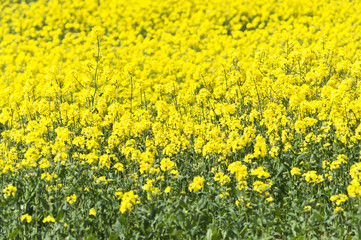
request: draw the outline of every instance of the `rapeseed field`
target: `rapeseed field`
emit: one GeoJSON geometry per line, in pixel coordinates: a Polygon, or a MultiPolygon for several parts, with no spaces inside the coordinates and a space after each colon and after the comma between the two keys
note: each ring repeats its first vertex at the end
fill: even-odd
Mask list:
{"type": "Polygon", "coordinates": [[[92,0],[1,0],[0,8],[0,239],[284,239],[361,239],[361,42],[361,1],[331,0],[92,0]]]}

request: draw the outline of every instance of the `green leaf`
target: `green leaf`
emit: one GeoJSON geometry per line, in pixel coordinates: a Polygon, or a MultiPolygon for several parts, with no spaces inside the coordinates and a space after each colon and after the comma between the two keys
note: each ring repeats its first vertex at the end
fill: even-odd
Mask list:
{"type": "Polygon", "coordinates": [[[61,208],[57,215],[56,220],[57,222],[63,218],[64,214],[63,208],[62,210],[61,208]]]}
{"type": "Polygon", "coordinates": [[[322,221],[323,220],[323,216],[317,211],[314,211],[313,214],[317,220],[322,221]]]}
{"type": "Polygon", "coordinates": [[[201,210],[205,205],[206,204],[206,200],[204,197],[200,199],[197,204],[197,210],[201,210]]]}
{"type": "Polygon", "coordinates": [[[43,206],[45,210],[49,211],[50,209],[50,207],[47,201],[47,199],[43,198],[41,198],[42,206],[43,206]]]}
{"type": "Polygon", "coordinates": [[[10,238],[15,238],[20,230],[21,229],[17,228],[10,234],[9,238],[12,239],[10,238]]]}
{"type": "Polygon", "coordinates": [[[119,238],[123,238],[124,236],[124,228],[122,224],[117,220],[115,224],[113,225],[113,229],[115,233],[119,235],[119,238]]]}
{"type": "Polygon", "coordinates": [[[117,234],[112,233],[111,235],[110,233],[109,240],[116,240],[120,238],[121,237],[117,234]]]}
{"type": "Polygon", "coordinates": [[[58,177],[62,179],[65,177],[66,173],[66,169],[64,167],[59,174],[58,177]]]}
{"type": "Polygon", "coordinates": [[[211,228],[210,227],[207,231],[206,238],[206,240],[211,240],[213,235],[213,232],[211,228]]]}

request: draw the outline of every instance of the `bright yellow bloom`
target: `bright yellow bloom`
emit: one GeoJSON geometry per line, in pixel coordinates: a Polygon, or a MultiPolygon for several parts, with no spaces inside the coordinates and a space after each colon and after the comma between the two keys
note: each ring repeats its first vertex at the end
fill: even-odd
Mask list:
{"type": "MultiPolygon", "coordinates": [[[[29,182],[38,180],[50,196],[60,195],[66,191],[83,192],[82,196],[68,193],[64,202],[74,208],[82,200],[100,194],[118,199],[122,213],[133,210],[136,204],[159,193],[150,203],[166,198],[170,201],[178,194],[194,198],[201,191],[209,190],[213,194],[233,201],[244,195],[244,205],[255,207],[258,200],[271,203],[278,196],[269,178],[289,179],[285,186],[297,185],[304,190],[311,190],[315,187],[333,208],[357,202],[361,196],[361,163],[354,162],[361,154],[357,152],[361,138],[361,51],[358,36],[361,31],[360,19],[361,1],[302,1],[298,0],[260,1],[187,0],[183,1],[73,0],[38,1],[32,0],[2,0],[0,4],[0,176],[2,180],[0,201],[12,203],[3,206],[7,213],[18,197],[23,199],[32,188],[29,182]],[[92,172],[95,178],[81,186],[70,176],[81,170],[79,180],[92,172]],[[347,186],[347,193],[329,196],[329,192],[338,192],[338,185],[347,186]],[[171,188],[180,180],[188,179],[184,189],[171,188]],[[290,161],[291,169],[277,169],[284,160],[290,161]],[[129,191],[129,185],[141,192],[129,191]],[[350,165],[349,176],[344,176],[350,165]],[[282,175],[289,170],[290,176],[282,175]]],[[[27,221],[31,216],[19,211],[16,220],[27,221]]],[[[95,214],[95,207],[87,210],[89,215],[95,214]]],[[[77,227],[69,222],[69,231],[77,227]]],[[[58,201],[59,197],[53,197],[51,202],[58,201]]],[[[291,206],[286,200],[284,207],[291,206]]]]}
{"type": "Polygon", "coordinates": [[[75,194],[71,194],[73,195],[67,197],[67,202],[71,205],[77,201],[77,198],[75,194]]]}
{"type": "Polygon", "coordinates": [[[235,175],[235,177],[238,181],[242,181],[243,180],[247,177],[248,173],[247,171],[247,167],[240,162],[241,161],[237,161],[232,163],[228,166],[228,169],[231,173],[235,175]]]}
{"type": "Polygon", "coordinates": [[[116,170],[117,173],[119,170],[119,172],[124,170],[124,168],[123,164],[118,162],[119,163],[114,164],[113,168],[117,169],[116,170]]]}
{"type": "Polygon", "coordinates": [[[235,204],[238,206],[245,201],[244,200],[241,196],[241,198],[236,200],[235,204]]]}
{"type": "Polygon", "coordinates": [[[102,176],[98,178],[96,178],[96,183],[101,184],[108,184],[108,179],[107,181],[106,176],[102,176]]]}
{"type": "Polygon", "coordinates": [[[304,210],[307,211],[311,210],[311,206],[306,206],[305,205],[304,210]]]}
{"type": "Polygon", "coordinates": [[[351,166],[350,173],[351,177],[356,180],[361,181],[361,162],[354,164],[351,166]]]}
{"type": "Polygon", "coordinates": [[[341,207],[337,206],[334,210],[334,213],[341,212],[342,212],[345,210],[341,207]]]}
{"type": "Polygon", "coordinates": [[[347,156],[343,155],[345,154],[340,154],[339,156],[338,154],[337,160],[336,160],[332,162],[331,162],[330,166],[330,170],[334,170],[339,168],[342,163],[347,163],[347,156]]]}
{"type": "Polygon", "coordinates": [[[268,184],[261,181],[255,181],[253,184],[253,190],[259,193],[263,193],[266,189],[271,187],[272,185],[272,183],[268,183],[268,184]]]}
{"type": "Polygon", "coordinates": [[[11,196],[15,196],[16,191],[17,193],[17,188],[11,184],[8,185],[8,186],[3,189],[4,198],[6,199],[7,198],[11,196]]]}
{"type": "Polygon", "coordinates": [[[32,218],[29,214],[25,213],[27,214],[22,215],[21,220],[22,221],[26,220],[26,222],[30,223],[32,219],[32,218]]]}
{"type": "Polygon", "coordinates": [[[230,180],[229,176],[221,172],[220,172],[216,173],[216,174],[214,178],[215,181],[219,182],[221,186],[222,186],[230,181],[230,180]]]}
{"type": "Polygon", "coordinates": [[[323,177],[321,175],[317,175],[317,172],[315,171],[309,171],[301,175],[305,178],[303,179],[309,183],[319,183],[324,181],[323,177]]]}
{"type": "Polygon", "coordinates": [[[225,196],[229,196],[229,193],[227,192],[222,192],[219,196],[220,198],[224,198],[225,196]]]}
{"type": "Polygon", "coordinates": [[[51,222],[55,222],[55,219],[51,216],[50,215],[48,216],[43,219],[43,223],[51,222]]]}
{"type": "Polygon", "coordinates": [[[164,191],[165,193],[169,193],[170,192],[172,188],[169,186],[167,186],[164,191]]]}
{"type": "Polygon", "coordinates": [[[266,156],[268,152],[268,148],[266,143],[266,139],[261,136],[262,135],[257,135],[256,139],[256,143],[254,147],[254,153],[253,155],[255,158],[264,157],[266,156]]]}
{"type": "Polygon", "coordinates": [[[138,204],[140,203],[140,199],[139,199],[138,195],[134,194],[134,191],[130,191],[125,193],[124,193],[121,198],[122,200],[121,205],[119,210],[122,214],[123,213],[128,210],[131,211],[132,211],[133,205],[138,204]]]}
{"type": "Polygon", "coordinates": [[[261,166],[261,167],[256,168],[258,169],[251,170],[251,175],[255,175],[259,178],[265,177],[263,178],[269,178],[270,176],[270,175],[266,170],[265,172],[265,168],[261,166]]]}
{"type": "Polygon", "coordinates": [[[105,32],[104,28],[103,28],[99,26],[95,26],[92,30],[91,35],[94,40],[98,40],[102,39],[102,36],[103,38],[105,32]]]}
{"type": "Polygon", "coordinates": [[[48,160],[44,159],[43,158],[40,162],[39,160],[39,168],[44,169],[44,168],[48,168],[50,166],[50,162],[48,160]]]}
{"type": "Polygon", "coordinates": [[[297,175],[301,175],[302,173],[300,168],[296,167],[294,167],[293,169],[292,167],[291,174],[292,176],[297,175]]]}
{"type": "Polygon", "coordinates": [[[89,215],[95,216],[96,214],[96,210],[95,212],[94,208],[91,208],[89,211],[89,215]]]}
{"type": "Polygon", "coordinates": [[[203,177],[199,176],[198,176],[194,178],[192,183],[191,184],[190,183],[188,188],[190,192],[195,191],[193,192],[197,192],[199,191],[203,188],[205,180],[203,177]]]}
{"type": "Polygon", "coordinates": [[[361,189],[360,182],[354,179],[353,179],[347,188],[348,194],[351,197],[357,197],[355,196],[361,197],[361,189]]]}
{"type": "Polygon", "coordinates": [[[336,201],[336,205],[339,205],[344,202],[348,199],[347,195],[343,194],[337,194],[339,195],[334,195],[330,197],[330,199],[333,203],[334,202],[336,201]]]}
{"type": "Polygon", "coordinates": [[[175,168],[176,168],[176,163],[172,161],[168,158],[163,158],[165,159],[162,159],[160,163],[160,167],[162,171],[169,171],[175,168]]]}

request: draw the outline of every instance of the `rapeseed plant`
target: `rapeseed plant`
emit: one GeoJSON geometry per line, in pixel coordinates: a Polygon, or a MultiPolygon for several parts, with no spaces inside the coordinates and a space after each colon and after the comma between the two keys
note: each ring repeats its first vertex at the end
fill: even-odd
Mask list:
{"type": "Polygon", "coordinates": [[[56,238],[123,239],[143,238],[166,239],[203,239],[330,238],[360,238],[361,165],[359,161],[361,149],[361,83],[360,20],[361,2],[355,1],[233,0],[181,0],[177,1],[145,0],[78,0],[29,0],[25,1],[5,0],[0,3],[0,155],[0,239],[56,238]]]}

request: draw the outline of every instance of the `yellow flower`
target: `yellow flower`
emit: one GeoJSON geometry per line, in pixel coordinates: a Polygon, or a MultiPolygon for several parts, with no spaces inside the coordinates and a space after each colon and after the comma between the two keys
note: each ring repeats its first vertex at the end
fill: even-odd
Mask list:
{"type": "Polygon", "coordinates": [[[27,220],[25,221],[29,223],[30,223],[32,219],[32,217],[28,214],[24,214],[23,216],[22,214],[21,221],[27,220]]]}
{"type": "Polygon", "coordinates": [[[221,186],[222,186],[230,181],[230,180],[229,176],[221,172],[220,172],[216,173],[216,174],[214,178],[215,181],[219,182],[221,186]]]}
{"type": "Polygon", "coordinates": [[[351,166],[350,173],[351,177],[356,180],[361,181],[361,162],[354,164],[351,166]]]}
{"type": "Polygon", "coordinates": [[[304,210],[307,211],[311,210],[311,206],[306,206],[305,205],[304,210]]]}
{"type": "Polygon", "coordinates": [[[164,176],[159,176],[155,179],[162,181],[165,179],[164,176]]]}
{"type": "Polygon", "coordinates": [[[176,170],[172,170],[171,169],[170,174],[177,176],[179,175],[179,172],[176,170]]]}
{"type": "Polygon", "coordinates": [[[96,215],[96,211],[93,209],[95,208],[91,208],[89,211],[89,215],[91,215],[95,216],[96,215]]]}
{"type": "Polygon", "coordinates": [[[134,194],[134,191],[130,191],[123,194],[122,194],[121,198],[122,200],[121,205],[119,211],[119,212],[123,213],[128,210],[131,211],[132,211],[132,209],[133,205],[141,203],[140,202],[140,200],[137,194],[134,194]]]}
{"type": "Polygon", "coordinates": [[[245,179],[248,174],[247,169],[248,168],[239,161],[237,161],[232,163],[228,166],[228,170],[233,174],[235,174],[235,178],[239,181],[241,181],[245,179]]]}
{"type": "Polygon", "coordinates": [[[344,202],[348,199],[347,195],[343,194],[337,194],[339,195],[334,195],[330,197],[330,199],[333,203],[334,202],[336,201],[336,205],[339,205],[344,202]]]}
{"type": "Polygon", "coordinates": [[[334,210],[334,213],[341,212],[342,212],[345,210],[341,207],[337,206],[334,210]]]}
{"type": "Polygon", "coordinates": [[[75,194],[72,195],[67,197],[67,202],[71,205],[77,201],[77,198],[75,194]]]}
{"type": "Polygon", "coordinates": [[[204,185],[205,179],[202,177],[198,176],[194,178],[192,183],[188,185],[190,186],[188,187],[190,192],[192,192],[192,191],[196,192],[202,189],[204,185]]]}
{"type": "Polygon", "coordinates": [[[147,179],[146,181],[146,185],[145,183],[142,188],[144,192],[145,190],[145,192],[148,191],[152,191],[153,187],[153,182],[156,180],[152,179],[147,179]]]}
{"type": "Polygon", "coordinates": [[[119,163],[114,164],[113,168],[117,169],[116,170],[117,173],[119,170],[119,172],[124,170],[124,168],[123,164],[118,162],[119,163]]]}
{"type": "Polygon", "coordinates": [[[292,176],[297,175],[301,175],[301,169],[297,168],[299,167],[295,167],[291,170],[291,174],[292,176]]]}
{"type": "Polygon", "coordinates": [[[259,193],[264,193],[262,192],[266,190],[266,189],[271,187],[272,185],[272,183],[264,183],[261,181],[255,181],[253,184],[253,190],[259,193]]]}
{"type": "Polygon", "coordinates": [[[327,178],[330,180],[332,180],[332,175],[326,173],[325,176],[327,178]]]}
{"type": "Polygon", "coordinates": [[[123,196],[123,192],[119,191],[117,192],[115,192],[114,197],[116,197],[119,201],[123,196]]]}
{"type": "Polygon", "coordinates": [[[163,158],[165,159],[162,159],[160,163],[160,167],[162,171],[169,171],[175,168],[176,168],[176,163],[172,161],[168,158],[163,158]]]}
{"type": "Polygon", "coordinates": [[[43,223],[51,222],[55,222],[55,219],[51,216],[50,215],[48,216],[43,219],[43,223]]]}
{"type": "Polygon", "coordinates": [[[220,198],[224,198],[225,196],[229,196],[229,193],[227,192],[222,192],[219,196],[220,198]]]}
{"type": "Polygon", "coordinates": [[[321,175],[317,175],[317,172],[315,171],[309,171],[301,175],[305,178],[303,179],[309,183],[319,183],[324,181],[323,176],[321,175]]]}
{"type": "Polygon", "coordinates": [[[251,175],[257,175],[258,178],[263,178],[261,177],[268,178],[270,177],[270,175],[266,170],[265,172],[265,168],[261,166],[261,167],[256,168],[258,169],[251,170],[251,175]]]}
{"type": "Polygon", "coordinates": [[[48,160],[44,159],[43,158],[40,162],[39,160],[39,168],[41,169],[48,168],[50,166],[50,162],[48,160]]]}
{"type": "Polygon", "coordinates": [[[96,183],[101,184],[108,184],[108,179],[107,181],[106,176],[102,176],[96,179],[96,183]]]}
{"type": "Polygon", "coordinates": [[[172,188],[169,186],[167,186],[164,191],[165,193],[169,193],[170,192],[172,188]]]}
{"type": "Polygon", "coordinates": [[[361,189],[360,182],[358,181],[359,180],[353,179],[347,188],[348,194],[351,197],[361,196],[361,189]]]}
{"type": "Polygon", "coordinates": [[[244,200],[241,196],[241,198],[236,200],[235,203],[237,206],[241,204],[240,203],[244,202],[244,200]]]}
{"type": "Polygon", "coordinates": [[[261,136],[262,135],[257,135],[256,140],[256,144],[254,146],[254,152],[253,156],[256,158],[260,157],[264,157],[266,156],[268,152],[268,148],[266,143],[266,139],[261,136]]]}
{"type": "Polygon", "coordinates": [[[104,35],[105,31],[104,28],[103,28],[99,26],[95,26],[92,30],[91,35],[94,40],[101,40],[104,35]]]}
{"type": "Polygon", "coordinates": [[[330,170],[334,170],[339,168],[342,163],[347,163],[347,156],[343,154],[339,154],[341,155],[338,155],[337,160],[333,161],[330,165],[330,170]]]}
{"type": "Polygon", "coordinates": [[[45,179],[47,181],[51,181],[53,178],[51,174],[47,172],[45,172],[41,174],[41,179],[45,179]]]}
{"type": "Polygon", "coordinates": [[[16,191],[17,193],[17,188],[11,184],[8,185],[8,186],[3,189],[4,198],[6,199],[7,198],[10,196],[15,196],[16,191]]]}

